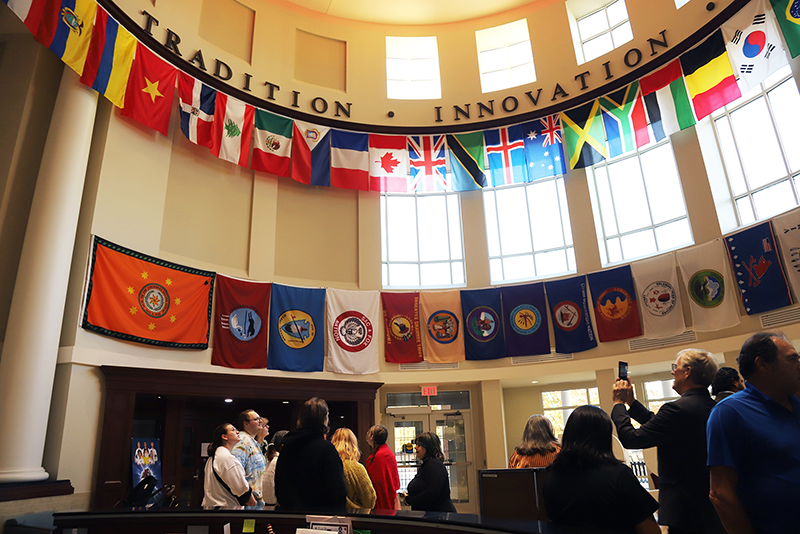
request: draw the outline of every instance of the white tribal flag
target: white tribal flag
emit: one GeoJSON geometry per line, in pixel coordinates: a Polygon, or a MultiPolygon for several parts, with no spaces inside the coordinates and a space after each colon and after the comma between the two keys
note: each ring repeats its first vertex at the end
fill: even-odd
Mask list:
{"type": "Polygon", "coordinates": [[[800,292],[800,210],[794,210],[783,215],[775,217],[771,220],[775,236],[778,241],[780,254],[783,264],[785,273],[795,296],[795,302],[800,292]]]}
{"type": "Polygon", "coordinates": [[[674,254],[670,253],[645,260],[641,260],[631,263],[631,267],[637,293],[641,299],[641,311],[645,336],[649,338],[660,338],[680,334],[686,330],[680,296],[676,262],[674,254]]]}
{"type": "Polygon", "coordinates": [[[684,288],[688,293],[692,318],[692,328],[696,331],[715,331],[739,325],[739,316],[737,304],[738,296],[738,286],[730,271],[730,266],[724,244],[720,238],[711,242],[676,252],[683,279],[684,288]]]}
{"type": "Polygon", "coordinates": [[[328,328],[326,370],[337,373],[350,374],[364,374],[377,373],[379,369],[379,351],[378,347],[380,339],[378,325],[381,319],[380,310],[380,295],[378,291],[352,291],[333,289],[328,289],[326,296],[327,324],[328,328]]]}

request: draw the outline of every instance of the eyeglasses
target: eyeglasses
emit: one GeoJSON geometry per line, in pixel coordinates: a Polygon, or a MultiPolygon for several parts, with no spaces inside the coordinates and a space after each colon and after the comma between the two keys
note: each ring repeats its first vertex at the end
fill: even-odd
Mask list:
{"type": "Polygon", "coordinates": [[[671,369],[673,372],[682,367],[690,367],[687,365],[678,365],[674,363],[672,364],[671,365],[671,369]]]}

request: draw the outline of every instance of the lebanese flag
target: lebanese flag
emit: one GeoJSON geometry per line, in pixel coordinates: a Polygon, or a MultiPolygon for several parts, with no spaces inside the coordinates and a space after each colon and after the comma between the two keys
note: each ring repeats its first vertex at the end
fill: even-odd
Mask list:
{"type": "Polygon", "coordinates": [[[217,91],[204,84],[186,73],[180,72],[178,78],[178,88],[180,104],[181,129],[187,139],[198,145],[211,148],[213,144],[212,126],[214,120],[216,96],[217,91]]]}
{"type": "Polygon", "coordinates": [[[247,167],[248,163],[254,119],[254,107],[229,96],[217,90],[213,128],[213,142],[211,148],[213,154],[220,158],[237,164],[243,167],[247,167]]]}
{"type": "Polygon", "coordinates": [[[292,160],[291,179],[309,185],[330,186],[331,178],[331,144],[329,132],[331,128],[295,120],[292,138],[292,160]]]}
{"type": "Polygon", "coordinates": [[[409,159],[406,136],[400,136],[369,134],[369,160],[370,190],[384,192],[400,192],[404,193],[408,191],[409,159]]]}
{"type": "Polygon", "coordinates": [[[31,33],[36,37],[44,10],[46,0],[3,0],[9,7],[24,23],[31,33]]]}
{"type": "Polygon", "coordinates": [[[125,102],[120,114],[131,118],[167,136],[178,69],[164,61],[139,41],[136,51],[125,94],[125,102]]]}
{"type": "Polygon", "coordinates": [[[217,275],[213,350],[211,360],[212,365],[241,369],[265,368],[267,364],[267,348],[268,316],[270,303],[271,283],[238,279],[217,275]]]}
{"type": "Polygon", "coordinates": [[[368,191],[370,187],[369,174],[369,135],[365,133],[352,132],[333,129],[330,134],[331,140],[331,186],[339,188],[354,189],[368,191]]]}

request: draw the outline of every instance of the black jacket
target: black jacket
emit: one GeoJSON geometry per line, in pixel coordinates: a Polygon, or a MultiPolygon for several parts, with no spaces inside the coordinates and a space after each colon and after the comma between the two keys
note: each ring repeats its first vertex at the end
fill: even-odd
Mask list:
{"type": "Polygon", "coordinates": [[[276,465],[275,480],[275,488],[277,500],[281,509],[309,512],[345,513],[347,490],[345,483],[342,463],[334,446],[326,440],[320,430],[303,428],[289,432],[282,441],[283,446],[276,465]]]}
{"type": "Polygon", "coordinates": [[[448,474],[446,468],[441,460],[431,457],[423,458],[422,464],[419,468],[417,474],[408,485],[406,501],[414,510],[446,512],[457,512],[450,498],[450,487],[448,474]]]}
{"type": "Polygon", "coordinates": [[[705,534],[713,534],[725,532],[709,499],[709,472],[707,466],[706,425],[709,414],[715,403],[711,398],[706,388],[695,388],[685,392],[678,400],[664,404],[655,415],[636,400],[627,411],[623,404],[615,404],[611,414],[621,442],[626,449],[643,449],[657,446],[659,473],[659,523],[678,529],[705,534]],[[631,425],[631,417],[643,425],[638,430],[631,425]]]}

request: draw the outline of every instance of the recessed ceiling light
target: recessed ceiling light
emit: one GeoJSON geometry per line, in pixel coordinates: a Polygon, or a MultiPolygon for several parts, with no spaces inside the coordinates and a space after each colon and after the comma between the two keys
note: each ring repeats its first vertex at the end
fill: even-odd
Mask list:
{"type": "Polygon", "coordinates": [[[289,402],[290,401],[286,400],[281,403],[285,404],[289,404],[289,402]]]}
{"type": "Polygon", "coordinates": [[[534,380],[530,382],[533,384],[537,384],[538,382],[538,380],[534,380]]]}
{"type": "Polygon", "coordinates": [[[229,398],[227,398],[223,401],[227,403],[232,403],[233,401],[233,399],[229,398]]]}
{"type": "Polygon", "coordinates": [[[340,416],[341,420],[342,419],[346,417],[343,415],[340,416]]]}

